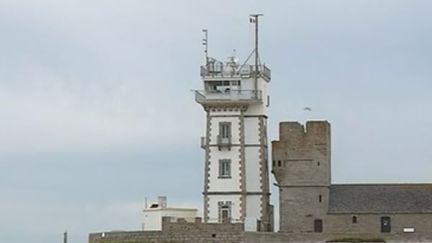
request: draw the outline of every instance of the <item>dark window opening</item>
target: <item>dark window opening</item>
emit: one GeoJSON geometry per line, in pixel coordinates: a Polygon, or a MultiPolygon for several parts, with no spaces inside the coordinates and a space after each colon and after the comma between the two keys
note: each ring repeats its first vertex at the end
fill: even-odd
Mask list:
{"type": "Polygon", "coordinates": [[[319,201],[321,204],[322,200],[322,195],[319,195],[319,201]]]}
{"type": "Polygon", "coordinates": [[[392,232],[391,231],[391,218],[387,216],[383,216],[385,217],[381,217],[381,232],[386,233],[392,232]]]}
{"type": "Polygon", "coordinates": [[[321,219],[315,219],[314,222],[314,232],[318,232],[319,233],[323,232],[323,223],[321,219]]]}
{"type": "Polygon", "coordinates": [[[317,165],[318,166],[320,166],[320,162],[318,160],[317,165]]]}
{"type": "Polygon", "coordinates": [[[281,164],[282,166],[280,159],[278,162],[278,166],[281,167],[281,164]]]}
{"type": "Polygon", "coordinates": [[[212,238],[215,238],[216,236],[216,234],[212,234],[212,238]]]}
{"type": "Polygon", "coordinates": [[[275,167],[276,165],[276,161],[274,159],[272,162],[272,166],[275,167]]]}
{"type": "Polygon", "coordinates": [[[352,216],[352,223],[357,223],[357,216],[352,216]]]}
{"type": "Polygon", "coordinates": [[[230,221],[229,212],[230,208],[227,206],[223,206],[221,209],[222,224],[223,223],[229,223],[230,221]]]}

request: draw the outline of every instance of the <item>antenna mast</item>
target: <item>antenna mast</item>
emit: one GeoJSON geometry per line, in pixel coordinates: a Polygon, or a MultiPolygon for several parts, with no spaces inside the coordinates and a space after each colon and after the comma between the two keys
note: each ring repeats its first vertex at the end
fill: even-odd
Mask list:
{"type": "Polygon", "coordinates": [[[204,49],[206,62],[206,67],[208,67],[208,60],[209,62],[208,53],[208,31],[207,29],[203,29],[202,31],[204,34],[204,39],[202,41],[204,42],[202,43],[205,47],[205,51],[204,49]]]}
{"type": "Polygon", "coordinates": [[[255,90],[256,94],[254,95],[259,95],[257,94],[258,90],[258,81],[257,81],[259,73],[258,62],[259,58],[258,45],[258,18],[261,16],[263,16],[263,14],[251,14],[250,17],[250,22],[255,24],[255,47],[254,51],[255,55],[255,73],[254,77],[255,85],[255,90]]]}

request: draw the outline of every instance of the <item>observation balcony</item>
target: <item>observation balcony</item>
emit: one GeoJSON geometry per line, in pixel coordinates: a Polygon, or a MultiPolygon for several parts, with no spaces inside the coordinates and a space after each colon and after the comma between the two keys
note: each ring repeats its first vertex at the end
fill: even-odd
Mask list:
{"type": "Polygon", "coordinates": [[[262,78],[268,82],[271,80],[271,70],[264,65],[258,65],[258,74],[256,71],[254,65],[249,65],[237,66],[239,65],[234,66],[229,64],[224,64],[221,62],[211,62],[207,65],[203,65],[200,69],[200,74],[202,78],[228,78],[233,77],[250,78],[254,78],[256,73],[262,78]]]}
{"type": "Polygon", "coordinates": [[[217,91],[199,90],[195,90],[195,98],[196,102],[203,105],[206,104],[229,104],[234,103],[239,104],[262,103],[262,93],[259,89],[258,91],[254,90],[237,90],[217,91]]]}

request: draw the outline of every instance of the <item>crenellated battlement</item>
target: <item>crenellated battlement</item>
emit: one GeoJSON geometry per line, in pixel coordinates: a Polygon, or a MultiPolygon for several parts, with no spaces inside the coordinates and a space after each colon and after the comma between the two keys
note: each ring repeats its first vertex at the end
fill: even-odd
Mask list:
{"type": "Polygon", "coordinates": [[[319,144],[325,143],[329,143],[330,139],[330,123],[327,121],[307,121],[305,126],[297,122],[281,122],[279,126],[280,131],[279,138],[280,136],[280,141],[289,143],[293,145],[297,144],[302,145],[306,143],[319,144]]]}
{"type": "Polygon", "coordinates": [[[295,122],[280,122],[280,141],[272,141],[272,171],[279,185],[284,186],[326,186],[330,185],[330,151],[331,147],[330,130],[330,123],[327,121],[308,121],[305,125],[295,122]]]}

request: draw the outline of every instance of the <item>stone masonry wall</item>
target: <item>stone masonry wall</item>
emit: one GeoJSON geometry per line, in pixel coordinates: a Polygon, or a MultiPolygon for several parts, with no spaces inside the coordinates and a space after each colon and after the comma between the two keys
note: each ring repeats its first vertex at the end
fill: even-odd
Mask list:
{"type": "Polygon", "coordinates": [[[280,231],[287,233],[299,233],[314,232],[314,220],[324,220],[328,210],[330,178],[330,151],[331,147],[330,138],[330,124],[326,121],[308,121],[305,126],[297,122],[281,122],[279,132],[279,141],[272,141],[272,171],[277,181],[279,187],[280,217],[280,231]]]}
{"type": "Polygon", "coordinates": [[[362,239],[364,243],[368,242],[367,240],[377,239],[381,239],[388,243],[405,242],[432,242],[432,233],[412,233],[414,234],[402,233],[381,234],[375,233],[329,233],[275,233],[253,232],[246,232],[244,238],[244,243],[284,243],[291,242],[295,243],[306,242],[310,243],[313,242],[318,242],[323,243],[329,241],[335,240],[350,239],[362,239]]]}
{"type": "Polygon", "coordinates": [[[199,243],[210,243],[214,242],[227,243],[239,243],[243,242],[244,233],[243,230],[243,224],[217,224],[201,223],[201,219],[198,217],[195,223],[189,223],[180,219],[177,223],[170,222],[170,218],[163,218],[162,231],[136,231],[93,233],[89,235],[89,243],[184,243],[188,242],[199,243]]]}
{"type": "MultiPolygon", "coordinates": [[[[414,233],[402,233],[395,217],[395,230],[390,233],[380,233],[373,229],[367,233],[342,232],[344,231],[339,229],[339,233],[281,233],[259,232],[243,232],[243,224],[213,224],[177,222],[179,223],[164,222],[162,231],[135,231],[121,232],[91,233],[89,239],[89,243],[184,243],[188,242],[197,243],[273,243],[300,242],[325,242],[329,240],[352,239],[382,239],[388,242],[432,242],[432,232],[424,231],[428,228],[423,227],[414,233]]],[[[423,221],[427,218],[417,219],[430,227],[430,223],[423,221]]],[[[370,223],[366,217],[362,216],[362,220],[366,223],[370,223]]],[[[343,217],[343,215],[338,215],[335,217],[343,217]]],[[[337,221],[341,220],[332,218],[337,221]]],[[[413,220],[417,220],[414,216],[413,220]]]]}
{"type": "MultiPolygon", "coordinates": [[[[391,218],[391,234],[401,234],[407,236],[421,234],[432,234],[432,214],[351,214],[329,214],[324,221],[324,232],[341,233],[347,232],[354,233],[360,233],[381,234],[381,216],[387,216],[391,218]],[[415,228],[415,233],[403,233],[403,228],[415,228]],[[357,223],[352,223],[352,217],[357,216],[357,223]]],[[[389,235],[388,233],[384,233],[384,235],[389,235]]]]}

